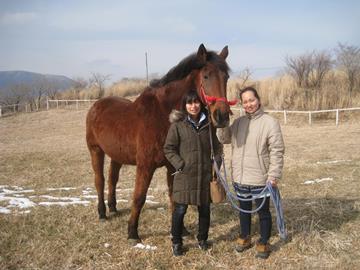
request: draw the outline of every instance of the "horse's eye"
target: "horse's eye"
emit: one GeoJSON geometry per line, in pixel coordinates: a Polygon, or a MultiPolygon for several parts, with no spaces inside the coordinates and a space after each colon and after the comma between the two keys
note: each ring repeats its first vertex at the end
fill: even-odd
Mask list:
{"type": "Polygon", "coordinates": [[[208,75],[204,75],[204,79],[208,79],[210,77],[208,75]]]}

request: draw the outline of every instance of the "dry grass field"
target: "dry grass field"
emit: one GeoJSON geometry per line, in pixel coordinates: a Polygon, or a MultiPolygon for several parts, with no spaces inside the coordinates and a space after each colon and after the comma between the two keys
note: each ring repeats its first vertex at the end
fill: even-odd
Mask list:
{"type": "MultiPolygon", "coordinates": [[[[85,142],[85,122],[86,110],[65,110],[61,109],[9,116],[0,119],[0,269],[360,269],[360,117],[348,115],[336,128],[333,120],[319,119],[310,127],[305,119],[290,120],[288,125],[282,126],[286,145],[285,170],[280,186],[287,226],[290,237],[288,242],[281,242],[274,225],[272,240],[272,253],[268,260],[256,259],[254,247],[240,255],[233,250],[239,229],[237,213],[227,204],[212,205],[210,236],[213,248],[205,253],[196,247],[197,215],[195,209],[190,208],[184,222],[192,234],[183,241],[188,251],[180,258],[172,257],[169,233],[170,219],[164,169],[159,169],[154,176],[145,206],[140,217],[139,232],[144,244],[143,248],[131,247],[127,241],[127,227],[135,169],[131,166],[123,166],[117,192],[119,215],[101,223],[97,216],[97,202],[89,156],[85,142]]],[[[258,235],[258,223],[256,215],[253,221],[254,242],[258,235]]],[[[229,149],[227,145],[225,157],[229,158],[229,149]]],[[[274,222],[276,214],[272,209],[274,222]]]]}

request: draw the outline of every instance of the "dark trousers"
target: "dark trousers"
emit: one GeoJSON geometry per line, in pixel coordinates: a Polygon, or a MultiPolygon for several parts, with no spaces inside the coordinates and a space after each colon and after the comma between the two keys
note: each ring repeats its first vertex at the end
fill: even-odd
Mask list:
{"type": "MultiPolygon", "coordinates": [[[[260,238],[259,242],[262,244],[266,244],[271,236],[272,223],[272,219],[269,207],[270,203],[270,197],[266,197],[265,202],[262,208],[257,212],[259,217],[260,233],[260,238]]],[[[251,214],[240,212],[240,224],[241,230],[240,237],[245,238],[251,235],[251,214]]],[[[254,187],[242,186],[235,184],[235,189],[239,197],[244,198],[250,198],[254,195],[259,194],[264,187],[254,187]]],[[[240,201],[240,208],[246,210],[252,210],[252,201],[240,201]]],[[[263,198],[255,199],[256,209],[263,203],[263,198]]]]}
{"type": "MultiPolygon", "coordinates": [[[[183,222],[188,206],[187,204],[181,204],[175,203],[175,208],[172,214],[172,223],[171,228],[172,240],[173,244],[182,244],[182,236],[183,222]]],[[[199,216],[198,225],[198,233],[197,237],[198,241],[203,240],[207,240],[208,236],[210,221],[210,205],[209,204],[203,205],[198,206],[198,212],[199,216]]]]}

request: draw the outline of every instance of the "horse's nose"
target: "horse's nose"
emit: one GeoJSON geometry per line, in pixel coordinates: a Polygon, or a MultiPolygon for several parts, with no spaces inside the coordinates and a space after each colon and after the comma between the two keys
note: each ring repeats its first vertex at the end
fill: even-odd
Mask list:
{"type": "Polygon", "coordinates": [[[229,113],[225,112],[221,112],[221,110],[217,109],[214,113],[214,117],[217,124],[216,126],[218,127],[222,127],[226,126],[229,122],[229,113]]]}

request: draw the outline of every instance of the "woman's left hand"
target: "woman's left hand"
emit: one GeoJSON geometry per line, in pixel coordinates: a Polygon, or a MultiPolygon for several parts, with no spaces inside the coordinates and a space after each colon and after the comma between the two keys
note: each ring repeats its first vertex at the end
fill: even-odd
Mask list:
{"type": "Polygon", "coordinates": [[[269,182],[272,186],[273,187],[277,187],[277,180],[274,178],[270,178],[266,181],[269,182]]]}

